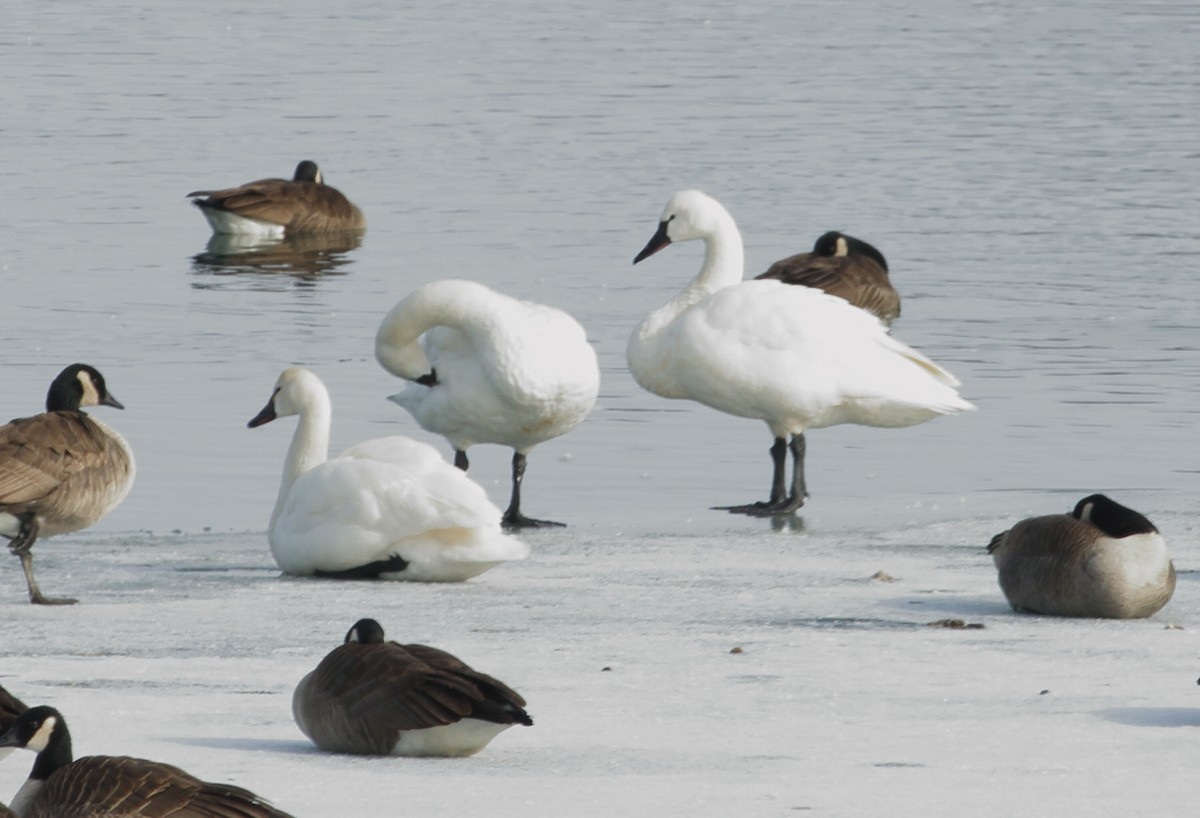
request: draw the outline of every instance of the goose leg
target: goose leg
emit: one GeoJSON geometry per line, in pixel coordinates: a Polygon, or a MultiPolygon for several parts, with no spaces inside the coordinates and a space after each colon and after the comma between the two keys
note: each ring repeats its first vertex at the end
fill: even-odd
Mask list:
{"type": "Polygon", "coordinates": [[[32,512],[17,516],[21,523],[20,528],[16,537],[12,539],[9,545],[10,552],[19,558],[25,575],[31,604],[58,605],[76,604],[78,600],[71,598],[52,598],[44,596],[40,591],[33,575],[31,549],[37,538],[39,526],[36,516],[32,512]]]}
{"type": "Polygon", "coordinates": [[[510,503],[502,518],[501,525],[505,528],[554,527],[562,527],[566,524],[545,520],[538,520],[526,517],[520,512],[520,490],[526,466],[526,456],[518,452],[514,452],[512,463],[512,491],[510,503]]]}
{"type": "Polygon", "coordinates": [[[753,516],[772,516],[792,514],[803,506],[807,496],[803,467],[806,444],[803,434],[792,435],[790,445],[784,437],[776,437],[770,450],[773,466],[773,474],[770,496],[767,501],[738,506],[714,507],[714,509],[753,516]],[[793,477],[790,493],[785,489],[786,459],[789,448],[793,457],[793,477]]]}

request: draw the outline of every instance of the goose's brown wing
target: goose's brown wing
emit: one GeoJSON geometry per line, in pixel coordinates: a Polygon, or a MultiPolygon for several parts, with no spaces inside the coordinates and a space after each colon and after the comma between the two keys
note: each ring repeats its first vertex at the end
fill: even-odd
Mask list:
{"type": "Polygon", "coordinates": [[[327,185],[311,182],[280,179],[262,179],[234,188],[215,191],[196,191],[188,195],[201,207],[227,211],[242,217],[282,226],[292,232],[315,232],[362,229],[365,225],[361,212],[337,189],[327,185]]]}
{"type": "Polygon", "coordinates": [[[401,732],[454,724],[470,714],[483,695],[477,685],[463,676],[434,668],[410,654],[399,645],[389,642],[370,644],[345,644],[333,650],[299,686],[295,706],[303,727],[319,746],[337,751],[385,754],[391,751],[401,732]]]}
{"type": "Polygon", "coordinates": [[[873,259],[865,256],[825,256],[810,252],[798,254],[775,262],[757,279],[775,279],[789,284],[812,287],[842,298],[853,305],[873,313],[888,325],[900,315],[900,298],[890,281],[887,271],[873,259]]]}
{"type": "Polygon", "coordinates": [[[291,818],[249,791],[231,785],[206,783],[171,765],[134,758],[115,756],[89,756],[78,759],[52,774],[38,793],[32,805],[31,818],[96,818],[100,816],[127,816],[139,818],[291,818]]]}
{"type": "Polygon", "coordinates": [[[419,644],[409,644],[401,646],[412,655],[428,664],[441,670],[454,673],[471,681],[483,694],[483,701],[477,704],[472,716],[499,723],[515,723],[532,724],[531,720],[524,711],[526,703],[522,696],[499,680],[472,668],[451,654],[433,647],[419,644]]]}
{"type": "Polygon", "coordinates": [[[82,412],[65,410],[15,420],[0,428],[0,508],[15,513],[38,509],[50,500],[57,489],[73,476],[91,467],[101,465],[106,458],[109,443],[102,430],[82,412]]]}

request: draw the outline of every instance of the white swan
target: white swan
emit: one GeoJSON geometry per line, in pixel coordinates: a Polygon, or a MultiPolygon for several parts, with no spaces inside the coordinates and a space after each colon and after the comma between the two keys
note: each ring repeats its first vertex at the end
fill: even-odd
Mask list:
{"type": "Polygon", "coordinates": [[[332,460],[327,458],[332,406],[325,386],[315,374],[300,368],[288,368],[279,376],[269,403],[248,425],[253,428],[283,416],[300,416],[286,459],[279,494],[270,520],[269,541],[273,557],[284,573],[349,578],[373,577],[419,581],[461,581],[480,574],[503,561],[524,559],[530,551],[526,544],[501,532],[499,509],[489,501],[483,489],[459,470],[446,463],[431,446],[399,435],[360,442],[332,460]]]}
{"type": "Polygon", "coordinates": [[[803,471],[806,430],[845,423],[885,427],[910,426],[944,414],[974,409],[955,389],[959,382],[950,373],[890,335],[876,317],[820,290],[768,280],[743,281],[743,242],[733,218],[720,203],[697,190],[676,192],[665,208],[657,232],[634,260],[636,264],[674,241],[703,239],[707,248],[701,271],[680,294],[644,319],[630,337],[626,354],[632,374],[642,387],[666,398],[694,400],[726,413],[765,421],[776,439],[772,447],[773,477],[768,501],[724,508],[732,512],[759,515],[790,514],[802,506],[807,496],[803,471]],[[795,465],[790,491],[784,478],[788,435],[795,465]]]}
{"type": "Polygon", "coordinates": [[[520,492],[528,452],[536,445],[569,432],[588,415],[600,389],[597,359],[582,327],[563,310],[505,296],[481,284],[463,280],[441,280],[423,285],[399,302],[382,321],[376,336],[376,358],[386,371],[412,382],[390,399],[404,407],[424,429],[444,436],[455,449],[455,465],[467,470],[466,448],[477,443],[496,443],[513,448],[511,501],[501,521],[506,528],[562,524],[525,517],[520,508],[520,492]]]}

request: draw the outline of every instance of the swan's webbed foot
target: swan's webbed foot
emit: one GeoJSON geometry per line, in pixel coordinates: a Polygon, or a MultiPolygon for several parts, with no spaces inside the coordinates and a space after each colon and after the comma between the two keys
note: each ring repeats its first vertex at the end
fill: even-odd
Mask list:
{"type": "Polygon", "coordinates": [[[353,568],[335,571],[315,570],[314,576],[324,579],[342,579],[346,580],[365,579],[378,579],[382,573],[397,573],[406,569],[409,563],[397,554],[385,560],[379,560],[353,568]]]}
{"type": "Polygon", "coordinates": [[[806,496],[791,496],[779,501],[762,501],[750,504],[734,506],[711,507],[715,510],[722,510],[735,514],[742,514],[759,517],[783,516],[793,514],[805,505],[806,496]]]}
{"type": "Polygon", "coordinates": [[[540,520],[527,517],[518,511],[514,512],[510,510],[503,515],[501,522],[502,528],[507,529],[537,528],[556,527],[566,527],[566,524],[560,522],[545,520],[540,520]]]}

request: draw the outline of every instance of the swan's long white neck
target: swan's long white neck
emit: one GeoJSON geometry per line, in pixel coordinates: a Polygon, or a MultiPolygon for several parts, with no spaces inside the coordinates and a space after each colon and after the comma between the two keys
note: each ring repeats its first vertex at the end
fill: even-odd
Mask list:
{"type": "Polygon", "coordinates": [[[387,371],[401,378],[414,379],[430,373],[431,365],[418,339],[429,329],[439,326],[450,327],[472,335],[488,335],[502,330],[495,316],[497,302],[505,297],[481,284],[463,280],[443,280],[424,285],[399,302],[382,321],[376,336],[376,359],[387,371]]]}
{"type": "Polygon", "coordinates": [[[295,481],[302,474],[327,461],[331,423],[331,405],[327,394],[312,394],[307,406],[299,412],[297,425],[285,460],[279,493],[272,514],[269,528],[273,531],[295,481]]]}
{"type": "Polygon", "coordinates": [[[655,335],[690,307],[717,291],[741,282],[744,274],[744,247],[740,232],[732,216],[719,204],[712,202],[713,208],[706,214],[709,227],[701,237],[705,245],[705,255],[700,271],[679,294],[665,305],[648,316],[643,322],[638,333],[644,338],[655,335]]]}

